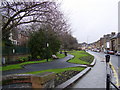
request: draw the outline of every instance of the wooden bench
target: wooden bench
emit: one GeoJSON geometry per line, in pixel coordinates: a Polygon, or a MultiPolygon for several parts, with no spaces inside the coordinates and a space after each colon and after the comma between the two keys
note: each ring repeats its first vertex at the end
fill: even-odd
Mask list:
{"type": "Polygon", "coordinates": [[[53,60],[54,59],[58,59],[59,58],[55,55],[52,55],[53,60]]]}

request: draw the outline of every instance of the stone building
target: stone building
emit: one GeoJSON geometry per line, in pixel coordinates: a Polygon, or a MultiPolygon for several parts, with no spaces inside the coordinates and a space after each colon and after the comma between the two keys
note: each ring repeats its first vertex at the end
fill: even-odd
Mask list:
{"type": "Polygon", "coordinates": [[[111,38],[115,36],[115,32],[111,32],[113,33],[105,35],[103,37],[104,41],[103,39],[103,46],[104,50],[110,50],[111,48],[111,38]]]}
{"type": "Polygon", "coordinates": [[[117,52],[115,51],[120,51],[120,32],[118,33],[111,38],[111,44],[110,42],[111,46],[110,44],[110,50],[114,51],[117,52]]]}
{"type": "Polygon", "coordinates": [[[103,44],[104,38],[102,38],[104,37],[100,38],[100,50],[103,51],[104,51],[103,44]]]}
{"type": "Polygon", "coordinates": [[[17,38],[18,44],[18,45],[22,46],[26,46],[27,42],[29,38],[29,34],[25,31],[20,31],[18,34],[18,40],[17,38]]]}
{"type": "Polygon", "coordinates": [[[120,31],[117,35],[117,51],[120,51],[120,31]]]}

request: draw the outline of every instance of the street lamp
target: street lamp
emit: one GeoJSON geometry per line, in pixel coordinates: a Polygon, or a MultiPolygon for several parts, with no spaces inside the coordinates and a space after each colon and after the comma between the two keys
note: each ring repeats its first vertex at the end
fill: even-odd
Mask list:
{"type": "Polygon", "coordinates": [[[46,43],[47,48],[46,51],[47,51],[46,53],[47,55],[46,54],[47,60],[48,63],[48,51],[49,43],[46,43]]]}
{"type": "Polygon", "coordinates": [[[47,43],[47,49],[49,47],[49,43],[47,43]]]}

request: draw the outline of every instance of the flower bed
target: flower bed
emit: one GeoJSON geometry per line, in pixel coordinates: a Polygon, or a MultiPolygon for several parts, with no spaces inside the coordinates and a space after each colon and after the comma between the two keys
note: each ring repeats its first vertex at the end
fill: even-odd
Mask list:
{"type": "Polygon", "coordinates": [[[65,82],[66,81],[79,73],[81,72],[79,71],[70,70],[68,71],[67,71],[59,73],[56,74],[55,83],[55,87],[65,82]]]}

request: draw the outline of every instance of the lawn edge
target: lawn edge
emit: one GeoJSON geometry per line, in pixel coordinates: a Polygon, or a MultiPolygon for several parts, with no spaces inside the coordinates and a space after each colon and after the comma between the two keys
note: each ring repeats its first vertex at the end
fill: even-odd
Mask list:
{"type": "MultiPolygon", "coordinates": [[[[55,88],[68,88],[73,85],[77,81],[85,75],[91,70],[91,67],[93,67],[96,64],[96,59],[95,59],[95,56],[93,62],[87,68],[81,71],[81,72],[74,76],[70,79],[66,81],[65,82],[57,86],[55,88]],[[90,67],[89,67],[90,66],[90,67]]],[[[74,55],[73,55],[74,56],[74,55]]],[[[74,58],[74,57],[73,58],[74,58]]]]}
{"type": "MultiPolygon", "coordinates": [[[[1,70],[0,71],[4,71],[2,72],[6,71],[17,70],[24,69],[24,66],[32,64],[40,64],[38,63],[28,63],[30,64],[20,65],[21,67],[22,68],[8,70],[3,70],[5,71],[1,70]]],[[[59,59],[54,59],[51,61],[48,62],[54,62],[52,61],[57,60],[59,59]]],[[[66,57],[66,56],[62,58],[58,58],[61,59],[62,59],[66,57]]],[[[47,62],[43,62],[41,63],[45,63],[47,62]]]]}
{"type": "Polygon", "coordinates": [[[79,79],[83,77],[87,72],[91,70],[91,67],[88,67],[76,75],[74,76],[70,79],[59,85],[54,88],[67,88],[71,86],[73,84],[79,79]]]}

